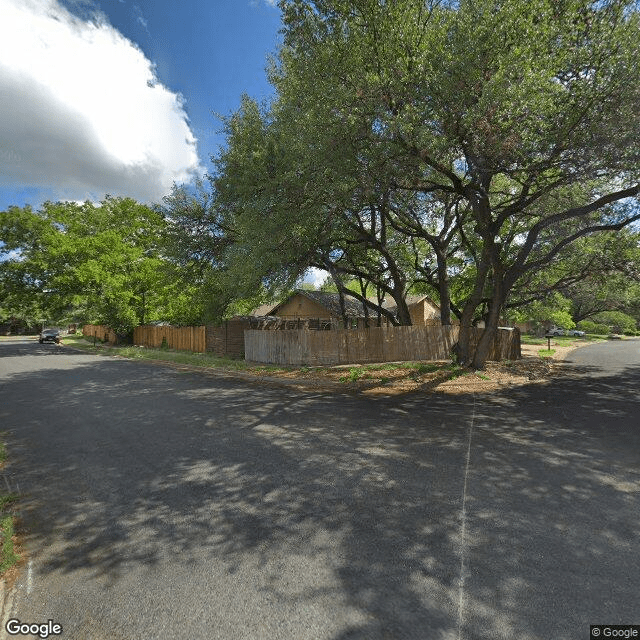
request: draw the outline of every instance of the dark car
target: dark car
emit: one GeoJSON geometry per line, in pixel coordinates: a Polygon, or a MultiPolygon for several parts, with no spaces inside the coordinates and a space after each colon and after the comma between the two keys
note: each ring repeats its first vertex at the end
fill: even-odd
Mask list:
{"type": "Polygon", "coordinates": [[[54,342],[59,345],[61,339],[60,336],[60,329],[44,329],[41,333],[39,337],[39,343],[41,344],[45,342],[54,342]]]}

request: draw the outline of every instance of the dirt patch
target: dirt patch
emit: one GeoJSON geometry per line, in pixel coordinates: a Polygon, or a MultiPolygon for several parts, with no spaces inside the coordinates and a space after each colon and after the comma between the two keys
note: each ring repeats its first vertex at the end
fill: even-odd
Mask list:
{"type": "Polygon", "coordinates": [[[329,367],[296,367],[258,366],[248,369],[248,373],[260,378],[293,382],[298,381],[305,386],[329,387],[338,390],[353,391],[369,395],[396,395],[417,391],[456,394],[476,392],[489,392],[502,388],[529,384],[544,383],[554,376],[561,375],[563,370],[562,361],[574,349],[590,343],[586,342],[577,342],[567,346],[551,345],[555,352],[550,356],[542,358],[538,351],[545,349],[547,345],[522,345],[522,359],[515,361],[489,362],[483,372],[455,366],[450,362],[431,362],[391,363],[367,365],[348,365],[329,367]]]}

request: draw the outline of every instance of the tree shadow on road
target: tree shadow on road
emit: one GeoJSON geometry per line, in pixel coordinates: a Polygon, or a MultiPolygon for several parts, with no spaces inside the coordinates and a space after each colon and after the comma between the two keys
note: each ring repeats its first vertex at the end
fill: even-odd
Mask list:
{"type": "MultiPolygon", "coordinates": [[[[41,573],[98,580],[106,590],[119,587],[130,571],[171,563],[192,569],[194,584],[207,588],[201,565],[208,565],[229,594],[229,607],[242,596],[242,583],[251,582],[265,611],[278,612],[288,637],[319,624],[318,637],[340,640],[399,638],[582,638],[597,620],[631,621],[637,610],[640,511],[637,498],[640,489],[638,429],[640,370],[630,369],[622,382],[611,378],[586,379],[580,372],[546,388],[534,385],[483,397],[410,396],[397,400],[284,390],[102,358],[61,371],[24,372],[3,383],[0,419],[7,420],[17,458],[13,470],[24,490],[25,521],[32,529],[29,545],[38,555],[41,573]]],[[[276,628],[262,637],[278,637],[276,628]]]]}

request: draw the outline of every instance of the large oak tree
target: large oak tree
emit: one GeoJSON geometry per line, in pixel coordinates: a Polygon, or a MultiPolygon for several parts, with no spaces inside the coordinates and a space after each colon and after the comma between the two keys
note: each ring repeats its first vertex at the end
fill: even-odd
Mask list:
{"type": "Polygon", "coordinates": [[[278,92],[278,111],[299,126],[290,128],[292,138],[339,178],[345,166],[359,165],[375,173],[377,181],[390,188],[445,202],[453,197],[463,204],[472,222],[459,230],[467,235],[468,247],[476,247],[474,284],[462,308],[459,360],[482,368],[509,293],[521,278],[548,265],[572,242],[590,233],[620,229],[638,218],[640,139],[640,70],[638,3],[625,0],[574,0],[425,2],[416,0],[367,0],[339,1],[283,0],[284,45],[271,77],[278,92]],[[479,303],[489,299],[486,330],[474,355],[469,351],[469,329],[479,303]]]}

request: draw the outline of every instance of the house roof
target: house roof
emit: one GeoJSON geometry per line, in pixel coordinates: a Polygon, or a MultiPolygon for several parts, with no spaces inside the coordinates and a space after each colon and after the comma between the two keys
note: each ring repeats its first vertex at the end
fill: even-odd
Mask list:
{"type": "Polygon", "coordinates": [[[269,304],[264,304],[258,307],[252,311],[250,315],[257,317],[262,317],[271,315],[271,311],[277,306],[273,303],[267,303],[269,304]]]}
{"type": "MultiPolygon", "coordinates": [[[[307,290],[296,290],[293,294],[276,305],[271,305],[264,315],[277,315],[278,309],[296,295],[301,295],[322,306],[329,312],[332,317],[339,317],[342,315],[338,293],[307,290]]],[[[362,303],[349,296],[345,296],[344,301],[346,313],[348,317],[364,317],[364,309],[362,303]]],[[[257,315],[254,311],[253,315],[257,315]]]]}
{"type": "MultiPolygon", "coordinates": [[[[430,304],[436,309],[439,310],[439,306],[432,300],[426,295],[410,295],[405,298],[408,308],[410,308],[416,305],[425,300],[430,304]]],[[[395,314],[397,311],[397,304],[393,298],[389,298],[384,301],[382,306],[395,314]]]]}
{"type": "MultiPolygon", "coordinates": [[[[278,316],[277,310],[296,295],[302,295],[322,306],[330,313],[332,317],[341,317],[341,311],[339,297],[338,293],[298,289],[284,300],[276,304],[269,304],[263,305],[255,309],[251,314],[253,316],[278,316]]],[[[347,316],[352,317],[365,317],[364,307],[362,303],[356,299],[350,296],[345,296],[344,300],[347,316]]],[[[439,309],[438,305],[434,302],[426,295],[406,296],[406,301],[409,308],[420,303],[425,299],[437,309],[439,309]]],[[[388,310],[395,314],[397,310],[397,306],[394,299],[390,298],[382,302],[382,307],[388,310]]],[[[369,316],[373,313],[369,308],[369,316]]],[[[377,300],[370,300],[377,304],[377,300]]]]}

